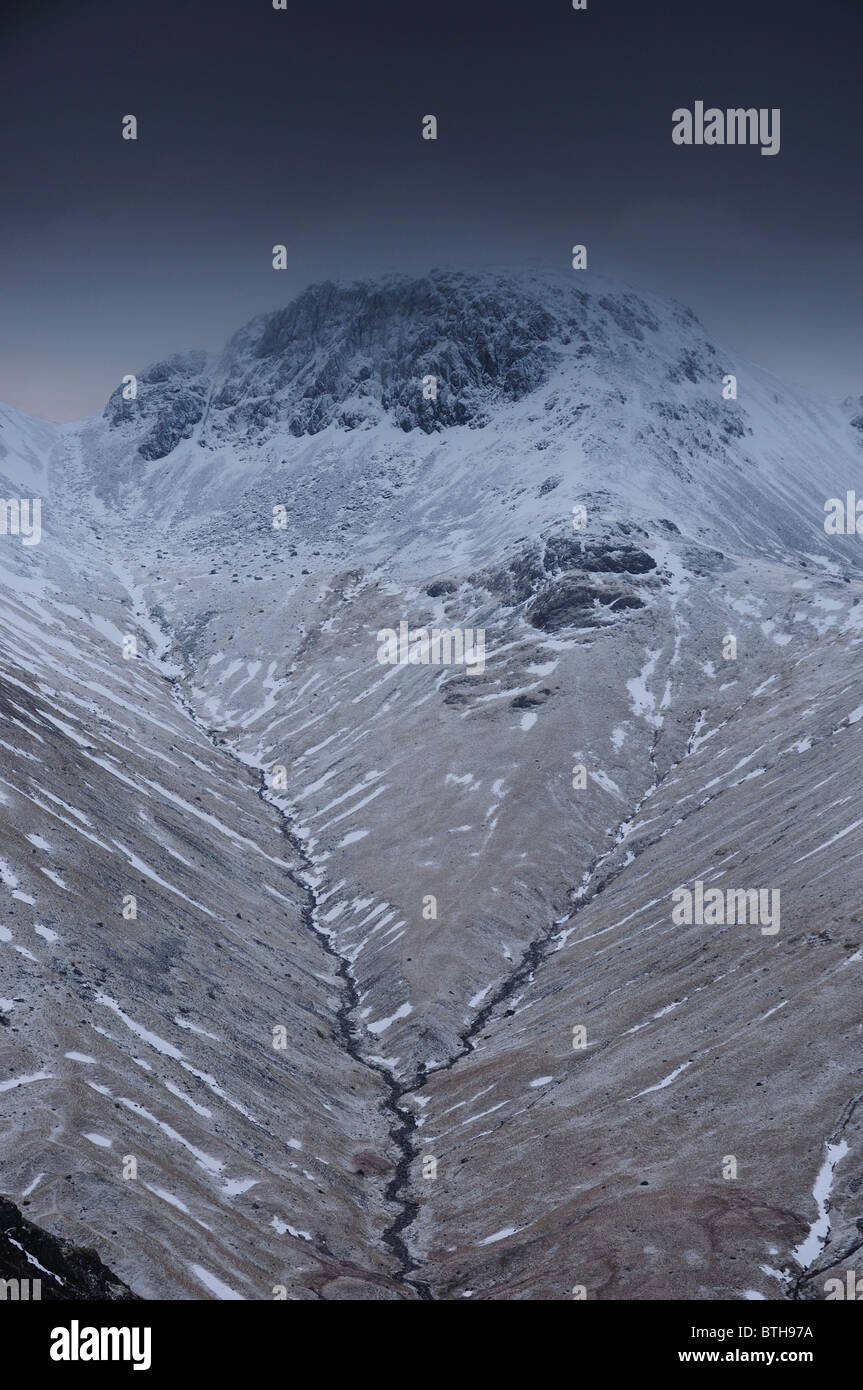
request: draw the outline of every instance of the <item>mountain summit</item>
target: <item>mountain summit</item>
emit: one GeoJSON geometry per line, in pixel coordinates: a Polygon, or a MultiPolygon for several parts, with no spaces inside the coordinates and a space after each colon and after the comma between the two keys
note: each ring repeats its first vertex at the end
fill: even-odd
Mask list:
{"type": "Polygon", "coordinates": [[[237,333],[220,357],[177,355],[141,373],[133,399],[117,389],[103,413],[61,429],[0,408],[0,472],[6,499],[42,498],[41,542],[0,536],[0,812],[0,1045],[4,1183],[29,1220],[89,1248],[138,1296],[313,1299],[569,1298],[576,1283],[592,1298],[810,1298],[859,1244],[860,1072],[859,780],[863,769],[863,576],[857,535],[825,530],[825,503],[863,492],[860,400],[838,404],[786,385],[712,342],[688,310],[596,276],[437,273],[315,288],[237,333]],[[830,1161],[829,1240],[823,1229],[825,1154],[830,1161]],[[404,658],[381,661],[380,650],[405,633],[404,658]],[[744,909],[769,903],[770,926],[744,909]]]}

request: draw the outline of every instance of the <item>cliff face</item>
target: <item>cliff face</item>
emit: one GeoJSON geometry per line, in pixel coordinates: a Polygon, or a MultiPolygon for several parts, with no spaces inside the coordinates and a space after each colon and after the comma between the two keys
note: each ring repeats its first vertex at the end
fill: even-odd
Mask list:
{"type": "Polygon", "coordinates": [[[387,416],[406,432],[418,428],[428,433],[456,424],[478,424],[501,401],[520,399],[547,378],[558,342],[587,341],[586,325],[577,321],[583,297],[569,287],[555,314],[537,296],[505,279],[438,273],[421,280],[399,279],[359,285],[324,284],[312,287],[285,309],[259,318],[235,335],[220,359],[209,364],[201,353],[172,358],[148,370],[139,380],[141,408],[123,398],[120,386],[106,406],[105,417],[113,429],[145,418],[150,428],[137,449],[147,459],[164,458],[207,414],[200,438],[205,441],[234,437],[252,441],[281,429],[296,437],[318,433],[332,422],[349,431],[387,416]],[[417,391],[416,384],[428,375],[435,375],[439,387],[434,400],[417,391]]]}

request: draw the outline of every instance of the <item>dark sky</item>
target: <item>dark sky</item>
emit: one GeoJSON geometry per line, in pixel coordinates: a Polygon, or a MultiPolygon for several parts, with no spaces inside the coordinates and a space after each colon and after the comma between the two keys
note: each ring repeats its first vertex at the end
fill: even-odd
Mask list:
{"type": "Polygon", "coordinates": [[[587,12],[572,11],[570,0],[365,0],[291,0],[285,12],[265,0],[8,0],[0,28],[2,171],[0,216],[0,400],[53,419],[72,419],[99,409],[121,377],[176,349],[216,348],[253,314],[281,306],[312,281],[446,265],[568,268],[572,243],[587,243],[590,268],[690,303],[717,339],[791,380],[837,395],[863,392],[861,0],[588,0],[587,12]],[[713,106],[781,107],[781,152],[772,159],[749,147],[682,148],[671,142],[671,112],[700,99],[713,106]],[[420,119],[429,112],[440,119],[437,143],[420,139],[420,119]],[[121,140],[121,119],[128,112],[139,117],[139,141],[121,140]],[[271,269],[271,246],[288,245],[289,270],[271,269]]]}

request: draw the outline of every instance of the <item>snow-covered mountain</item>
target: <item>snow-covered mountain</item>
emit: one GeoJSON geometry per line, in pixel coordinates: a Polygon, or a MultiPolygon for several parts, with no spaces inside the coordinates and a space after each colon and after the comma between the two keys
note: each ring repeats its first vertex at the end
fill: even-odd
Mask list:
{"type": "Polygon", "coordinates": [[[596,276],[432,273],[429,277],[316,287],[237,333],[220,356],[178,355],[141,373],[133,400],[117,389],[99,416],[59,428],[0,409],[0,476],[6,496],[42,498],[42,542],[0,536],[3,889],[0,972],[5,1194],[57,1234],[91,1246],[142,1297],[345,1298],[568,1298],[577,1284],[597,1298],[812,1297],[855,1242],[863,1057],[857,1009],[861,952],[856,788],[863,704],[860,537],[826,534],[824,502],[863,485],[863,398],[837,404],[787,386],[711,342],[690,310],[596,276]],[[673,891],[695,883],[781,892],[781,929],[673,921],[673,891]],[[379,632],[406,624],[484,632],[485,667],[380,664],[379,632]],[[826,1161],[833,1205],[822,1212],[826,1161]]]}

